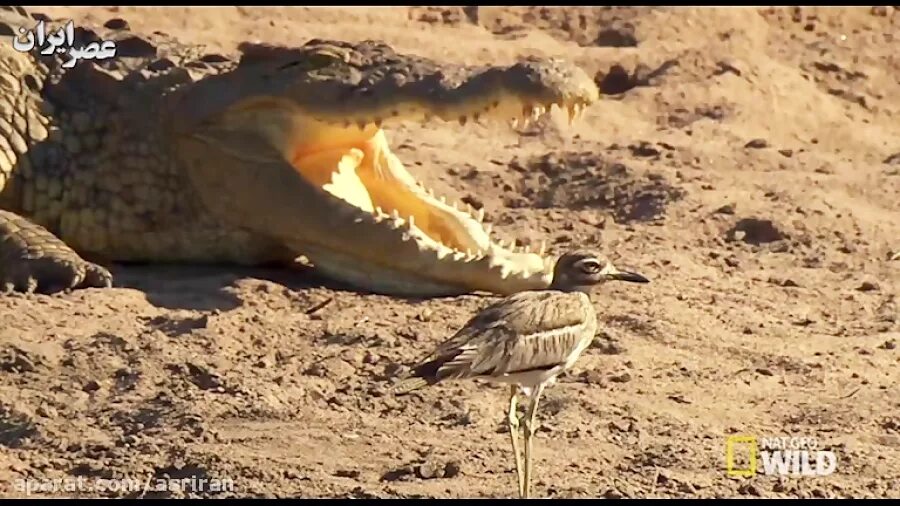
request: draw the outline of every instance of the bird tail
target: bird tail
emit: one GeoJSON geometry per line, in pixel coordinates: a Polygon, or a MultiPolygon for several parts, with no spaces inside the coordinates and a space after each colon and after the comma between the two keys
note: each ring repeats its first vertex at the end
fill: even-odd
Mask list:
{"type": "Polygon", "coordinates": [[[387,390],[395,395],[404,395],[421,388],[427,386],[437,383],[440,379],[437,374],[441,364],[437,361],[429,361],[414,368],[408,376],[402,379],[387,390]]]}
{"type": "Polygon", "coordinates": [[[402,380],[390,388],[389,391],[395,395],[405,395],[428,385],[428,381],[426,379],[417,377],[411,377],[402,380]]]}

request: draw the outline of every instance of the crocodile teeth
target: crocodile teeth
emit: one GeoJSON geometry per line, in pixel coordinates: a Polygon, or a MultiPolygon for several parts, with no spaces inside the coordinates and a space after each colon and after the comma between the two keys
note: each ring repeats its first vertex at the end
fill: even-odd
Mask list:
{"type": "Polygon", "coordinates": [[[458,120],[460,125],[463,126],[465,126],[468,120],[469,119],[465,116],[460,116],[458,120]]]}
{"type": "Polygon", "coordinates": [[[407,221],[407,225],[410,230],[412,230],[413,229],[415,225],[414,220],[414,216],[412,215],[410,215],[407,221]]]}
{"type": "Polygon", "coordinates": [[[514,118],[510,120],[510,125],[513,129],[517,128],[519,123],[519,119],[518,118],[514,118]]]}
{"type": "Polygon", "coordinates": [[[583,112],[586,107],[578,103],[575,103],[567,105],[568,119],[569,125],[573,124],[575,120],[579,119],[583,112]]]}
{"type": "Polygon", "coordinates": [[[485,211],[483,207],[482,207],[475,212],[475,216],[476,218],[479,222],[483,222],[483,221],[485,217],[485,211]]]}
{"type": "Polygon", "coordinates": [[[546,240],[542,240],[540,246],[538,253],[542,256],[546,253],[547,248],[547,244],[546,240]]]}

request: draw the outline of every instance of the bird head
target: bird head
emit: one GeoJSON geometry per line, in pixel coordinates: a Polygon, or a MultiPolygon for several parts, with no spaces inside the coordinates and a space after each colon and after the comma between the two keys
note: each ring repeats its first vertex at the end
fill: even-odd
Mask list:
{"type": "Polygon", "coordinates": [[[566,291],[586,291],[592,286],[601,284],[605,282],[614,280],[641,283],[649,283],[648,279],[638,273],[620,270],[602,255],[594,251],[588,250],[577,250],[560,255],[556,263],[551,288],[566,291]]]}

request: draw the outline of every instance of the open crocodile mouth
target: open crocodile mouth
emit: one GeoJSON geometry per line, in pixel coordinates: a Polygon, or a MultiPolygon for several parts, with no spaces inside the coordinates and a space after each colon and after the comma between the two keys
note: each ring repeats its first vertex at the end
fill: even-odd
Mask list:
{"type": "MultiPolygon", "coordinates": [[[[536,276],[543,277],[552,272],[552,260],[545,257],[546,243],[542,242],[538,248],[518,247],[512,242],[499,239],[492,231],[492,225],[484,222],[485,212],[438,195],[415,179],[391,151],[378,114],[373,114],[370,118],[338,122],[324,120],[313,127],[308,116],[293,125],[299,139],[304,139],[304,143],[295,145],[289,157],[293,165],[305,179],[360,211],[358,219],[401,231],[403,241],[414,241],[420,250],[432,251],[436,259],[467,263],[486,261],[499,269],[501,278],[514,275],[524,279],[536,276]],[[310,131],[316,131],[323,137],[313,150],[309,147],[310,131]]],[[[394,108],[388,117],[431,119],[435,116],[463,124],[484,119],[505,119],[513,126],[525,126],[547,114],[555,107],[566,113],[571,124],[588,104],[576,98],[570,102],[524,103],[514,97],[506,100],[499,98],[472,103],[436,112],[433,107],[423,111],[412,105],[398,113],[394,108]]]]}
{"type": "MultiPolygon", "coordinates": [[[[289,246],[310,259],[316,267],[346,281],[389,293],[463,293],[475,290],[506,293],[549,286],[553,260],[545,258],[543,245],[535,250],[498,239],[484,219],[484,211],[448,201],[417,181],[391,151],[382,125],[403,120],[420,122],[438,119],[449,122],[502,121],[524,126],[557,108],[574,121],[585,107],[600,99],[594,80],[579,68],[559,60],[529,58],[507,67],[471,67],[438,64],[421,58],[399,55],[383,44],[367,41],[355,44],[331,41],[312,41],[300,49],[264,50],[241,66],[263,87],[250,97],[237,100],[213,116],[200,99],[181,101],[183,108],[199,108],[196,117],[214,117],[203,136],[215,136],[217,131],[251,131],[265,138],[310,186],[335,199],[329,211],[307,208],[318,215],[305,223],[342,223],[349,219],[360,227],[344,226],[331,235],[328,230],[285,232],[289,246]],[[370,241],[359,236],[372,233],[370,241]]],[[[216,145],[225,150],[235,151],[223,140],[216,145]]],[[[195,97],[207,93],[199,85],[193,92],[195,97]]]]}

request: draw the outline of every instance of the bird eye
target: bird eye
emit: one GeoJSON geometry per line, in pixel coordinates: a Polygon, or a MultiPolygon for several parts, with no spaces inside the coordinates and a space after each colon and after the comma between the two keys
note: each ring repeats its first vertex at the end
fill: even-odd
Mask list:
{"type": "Polygon", "coordinates": [[[584,260],[581,264],[583,270],[588,273],[595,273],[600,271],[601,267],[600,263],[594,260],[584,260]]]}

